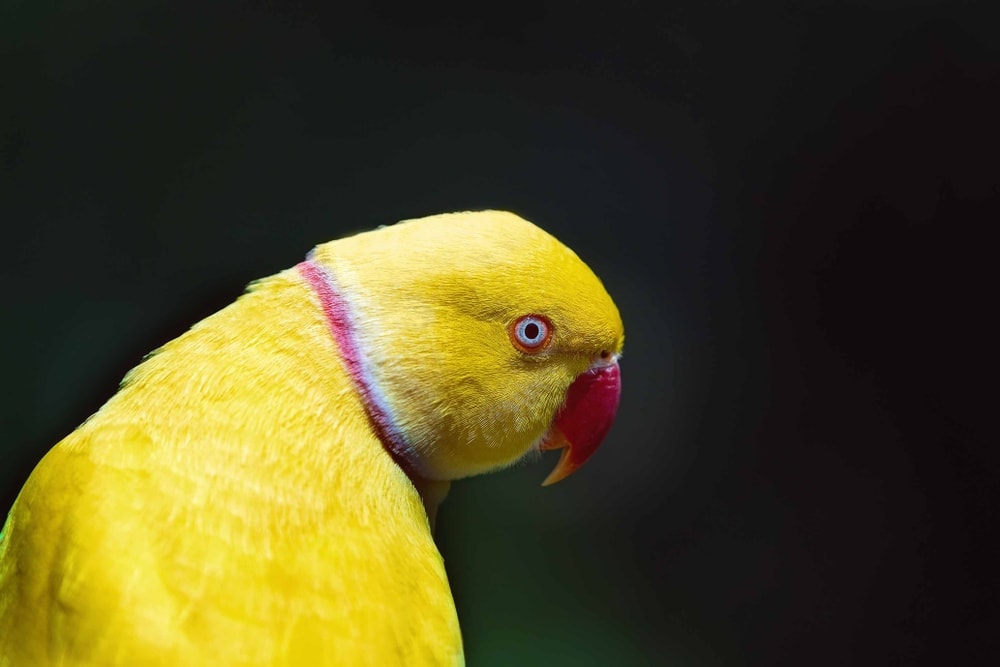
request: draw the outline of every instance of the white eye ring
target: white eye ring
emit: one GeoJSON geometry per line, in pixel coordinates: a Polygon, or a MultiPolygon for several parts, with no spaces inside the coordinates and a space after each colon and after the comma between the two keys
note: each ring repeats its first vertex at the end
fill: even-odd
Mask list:
{"type": "Polygon", "coordinates": [[[512,343],[520,350],[527,353],[537,353],[546,347],[550,341],[552,333],[552,325],[545,317],[538,315],[526,315],[517,319],[510,327],[509,332],[512,343]]]}

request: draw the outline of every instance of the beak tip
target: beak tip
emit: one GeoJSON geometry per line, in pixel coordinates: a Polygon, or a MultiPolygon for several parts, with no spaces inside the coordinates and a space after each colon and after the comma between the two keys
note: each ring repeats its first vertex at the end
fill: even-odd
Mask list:
{"type": "Polygon", "coordinates": [[[548,487],[553,485],[565,478],[565,475],[557,475],[557,471],[554,470],[542,481],[541,486],[544,487],[548,487]]]}
{"type": "Polygon", "coordinates": [[[553,485],[571,475],[580,465],[571,461],[571,449],[568,445],[561,450],[560,458],[556,466],[545,479],[541,485],[545,487],[553,485]]]}

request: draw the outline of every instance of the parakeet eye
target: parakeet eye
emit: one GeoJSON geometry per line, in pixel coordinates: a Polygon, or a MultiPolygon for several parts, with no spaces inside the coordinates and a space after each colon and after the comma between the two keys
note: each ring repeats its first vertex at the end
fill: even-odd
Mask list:
{"type": "Polygon", "coordinates": [[[537,353],[546,347],[550,341],[552,332],[551,323],[541,315],[526,315],[517,319],[509,328],[509,334],[513,345],[524,353],[537,353]]]}

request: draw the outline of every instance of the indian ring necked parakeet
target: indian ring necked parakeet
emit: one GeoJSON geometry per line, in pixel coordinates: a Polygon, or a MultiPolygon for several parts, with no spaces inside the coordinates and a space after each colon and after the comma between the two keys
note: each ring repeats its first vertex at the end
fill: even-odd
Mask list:
{"type": "Polygon", "coordinates": [[[242,297],[153,353],[125,377],[118,392],[100,410],[48,452],[23,487],[0,534],[0,667],[98,665],[447,665],[464,663],[459,624],[441,557],[431,536],[434,513],[452,480],[502,468],[539,449],[564,448],[547,484],[569,475],[595,451],[612,423],[620,393],[618,358],[625,338],[618,310],[597,277],[574,253],[550,235],[510,212],[483,211],[446,214],[401,223],[320,245],[300,265],[254,283],[242,297]]]}

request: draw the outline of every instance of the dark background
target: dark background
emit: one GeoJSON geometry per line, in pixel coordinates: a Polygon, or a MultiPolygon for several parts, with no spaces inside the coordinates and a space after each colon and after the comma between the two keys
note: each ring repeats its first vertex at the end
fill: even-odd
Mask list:
{"type": "Polygon", "coordinates": [[[467,208],[506,207],[534,220],[578,251],[604,280],[626,321],[625,391],[618,421],[599,455],[580,474],[550,489],[538,486],[555,460],[456,484],[439,518],[439,537],[459,607],[470,665],[889,665],[990,664],[1000,656],[1000,553],[993,543],[999,468],[995,373],[986,362],[997,341],[996,246],[987,230],[1000,222],[1000,42],[989,2],[767,3],[737,2],[623,3],[510,2],[439,7],[293,2],[33,2],[5,2],[0,10],[0,214],[3,252],[0,345],[0,514],[44,452],[99,406],[141,356],[236,297],[248,281],[293,265],[316,243],[398,219],[467,208]]]}

